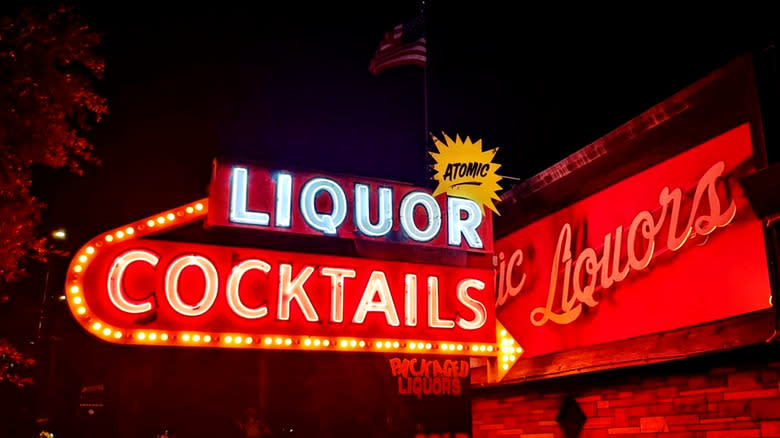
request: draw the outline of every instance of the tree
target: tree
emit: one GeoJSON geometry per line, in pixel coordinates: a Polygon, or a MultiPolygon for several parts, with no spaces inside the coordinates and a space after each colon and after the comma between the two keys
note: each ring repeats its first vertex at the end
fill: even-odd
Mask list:
{"type": "MultiPolygon", "coordinates": [[[[107,113],[106,99],[94,91],[93,80],[103,78],[104,60],[95,50],[100,41],[100,35],[89,28],[84,19],[69,7],[60,6],[53,9],[25,8],[14,18],[0,17],[0,297],[4,287],[26,275],[25,265],[31,260],[44,261],[55,250],[39,228],[44,204],[31,193],[33,170],[36,166],[68,169],[76,174],[82,174],[85,163],[99,163],[93,153],[93,146],[86,135],[107,113]]],[[[24,358],[15,354],[7,354],[6,358],[18,358],[24,366],[24,358]]],[[[0,382],[9,377],[0,371],[0,382]]]]}
{"type": "Polygon", "coordinates": [[[17,386],[21,386],[33,382],[29,376],[29,370],[34,364],[34,360],[25,356],[17,350],[5,340],[0,339],[0,382],[6,382],[17,386]]]}

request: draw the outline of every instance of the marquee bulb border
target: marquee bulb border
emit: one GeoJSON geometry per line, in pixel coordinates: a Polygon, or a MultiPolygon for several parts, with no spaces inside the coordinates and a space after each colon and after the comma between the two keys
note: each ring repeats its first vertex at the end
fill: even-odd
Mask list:
{"type": "Polygon", "coordinates": [[[69,309],[79,324],[90,333],[107,342],[118,344],[216,348],[229,348],[279,350],[375,352],[389,352],[396,353],[496,357],[501,349],[498,344],[490,343],[396,339],[384,337],[380,338],[267,334],[186,330],[131,329],[115,327],[102,320],[90,310],[83,292],[83,274],[91,262],[99,252],[119,242],[139,238],[186,225],[204,218],[208,214],[209,198],[205,198],[144,218],[100,234],[87,242],[73,256],[66,275],[65,290],[69,309]]]}

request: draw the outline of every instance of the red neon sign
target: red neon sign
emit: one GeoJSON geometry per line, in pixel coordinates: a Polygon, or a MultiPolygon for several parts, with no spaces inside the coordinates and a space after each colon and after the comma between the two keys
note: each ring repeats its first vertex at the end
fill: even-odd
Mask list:
{"type": "Polygon", "coordinates": [[[749,126],[744,124],[513,233],[497,242],[499,265],[498,290],[498,318],[524,348],[526,357],[659,332],[717,320],[770,307],[770,291],[762,222],[755,217],[737,180],[753,170],[752,149],[749,126]]]}
{"type": "Polygon", "coordinates": [[[66,287],[70,307],[76,318],[88,331],[108,341],[120,343],[251,348],[332,349],[359,351],[397,351],[452,354],[495,355],[496,327],[493,302],[493,270],[382,261],[144,239],[145,235],[202,218],[209,208],[205,200],[112,231],[91,241],[78,252],[69,269],[66,287]]]}
{"type": "Polygon", "coordinates": [[[253,165],[216,161],[209,190],[211,207],[207,219],[208,225],[356,239],[460,249],[478,252],[493,252],[492,216],[485,214],[481,206],[471,200],[443,195],[433,198],[430,191],[407,184],[364,178],[336,177],[318,173],[273,170],[253,165]]]}

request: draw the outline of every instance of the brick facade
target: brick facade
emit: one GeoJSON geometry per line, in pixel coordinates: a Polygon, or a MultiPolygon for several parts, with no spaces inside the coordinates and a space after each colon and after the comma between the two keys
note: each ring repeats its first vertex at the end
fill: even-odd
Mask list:
{"type": "Polygon", "coordinates": [[[478,389],[473,390],[472,418],[474,438],[520,437],[525,438],[552,438],[565,437],[555,418],[565,398],[574,397],[587,418],[579,436],[583,438],[640,436],[663,438],[780,437],[780,346],[774,344],[751,347],[730,352],[670,362],[664,364],[603,372],[586,375],[478,389]]]}

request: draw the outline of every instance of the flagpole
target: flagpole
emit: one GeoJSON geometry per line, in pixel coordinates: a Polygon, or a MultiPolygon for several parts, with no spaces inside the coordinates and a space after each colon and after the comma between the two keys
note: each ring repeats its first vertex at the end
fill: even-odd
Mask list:
{"type": "Polygon", "coordinates": [[[424,120],[424,149],[423,147],[424,158],[423,162],[424,168],[423,176],[425,182],[428,182],[430,178],[430,174],[429,165],[431,161],[431,158],[429,154],[429,123],[428,100],[428,49],[429,45],[427,40],[428,36],[428,30],[429,26],[426,7],[425,0],[421,0],[421,8],[420,13],[422,14],[425,24],[425,34],[426,42],[425,46],[426,54],[425,52],[426,59],[423,68],[423,84],[424,120]]]}
{"type": "MultiPolygon", "coordinates": [[[[424,168],[424,177],[427,182],[429,175],[429,169],[428,167],[430,159],[429,150],[429,129],[428,106],[428,77],[427,58],[426,61],[426,65],[423,70],[424,78],[423,77],[424,107],[424,162],[423,160],[424,168]]],[[[426,44],[426,59],[427,57],[427,42],[426,44]]]]}

